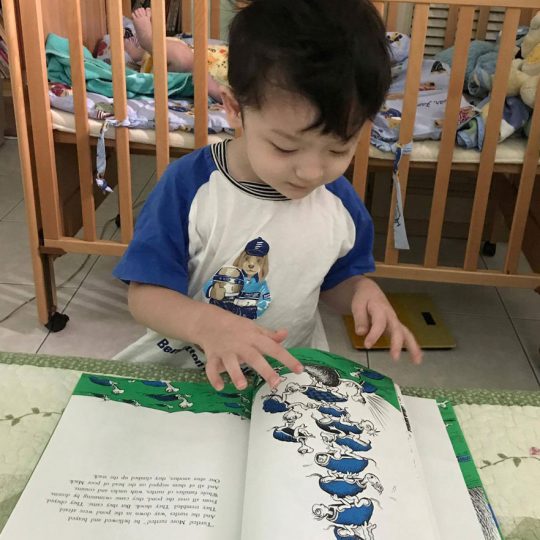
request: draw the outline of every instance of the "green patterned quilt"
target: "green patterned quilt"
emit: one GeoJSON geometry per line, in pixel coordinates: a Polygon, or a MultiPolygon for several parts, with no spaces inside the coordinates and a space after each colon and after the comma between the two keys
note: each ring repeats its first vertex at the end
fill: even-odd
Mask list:
{"type": "MultiPolygon", "coordinates": [[[[465,390],[461,391],[402,388],[405,394],[449,400],[453,404],[477,468],[506,540],[540,540],[540,392],[465,390]]],[[[190,370],[179,371],[173,367],[84,359],[8,353],[0,353],[0,531],[5,523],[48,441],[81,373],[85,372],[145,378],[196,381],[204,377],[201,372],[190,370]]]]}

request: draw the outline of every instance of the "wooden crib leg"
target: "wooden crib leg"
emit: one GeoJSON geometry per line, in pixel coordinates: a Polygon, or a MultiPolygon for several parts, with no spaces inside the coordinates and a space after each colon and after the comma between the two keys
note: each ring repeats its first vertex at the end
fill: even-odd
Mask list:
{"type": "Polygon", "coordinates": [[[499,203],[501,195],[501,181],[503,181],[500,176],[495,174],[493,177],[493,184],[492,191],[489,196],[486,212],[486,217],[484,229],[484,242],[482,246],[482,255],[489,257],[493,257],[496,252],[496,244],[503,236],[502,232],[505,227],[505,222],[504,217],[499,207],[499,203]]]}
{"type": "MultiPolygon", "coordinates": [[[[41,240],[41,235],[37,228],[29,230],[31,259],[34,280],[36,303],[39,321],[49,330],[53,332],[57,332],[63,329],[66,325],[69,318],[67,315],[57,312],[57,300],[56,287],[53,262],[54,258],[51,254],[44,253],[41,240]]],[[[33,207],[33,201],[26,207],[33,207]]],[[[30,220],[30,224],[35,223],[34,220],[30,220]]]]}
{"type": "Polygon", "coordinates": [[[39,320],[45,326],[48,324],[53,302],[52,302],[54,286],[50,281],[50,274],[48,270],[48,256],[40,255],[39,250],[31,249],[35,288],[36,302],[39,320]]]}
{"type": "Polygon", "coordinates": [[[54,260],[54,256],[47,254],[42,254],[41,257],[43,262],[43,266],[45,282],[45,287],[44,291],[48,313],[47,321],[43,323],[51,332],[55,333],[64,329],[69,319],[67,315],[57,311],[57,294],[53,262],[54,260]]]}

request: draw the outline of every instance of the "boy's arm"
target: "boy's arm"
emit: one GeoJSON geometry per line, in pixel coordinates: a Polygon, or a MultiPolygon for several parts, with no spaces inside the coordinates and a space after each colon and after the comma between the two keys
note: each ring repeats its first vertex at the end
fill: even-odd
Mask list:
{"type": "Polygon", "coordinates": [[[399,320],[395,312],[384,293],[374,281],[364,276],[359,275],[348,278],[332,288],[321,293],[321,299],[339,313],[348,314],[352,312],[355,324],[355,330],[358,335],[365,335],[364,344],[368,349],[375,344],[384,332],[390,337],[391,343],[390,353],[394,360],[398,360],[403,344],[408,350],[414,363],[420,363],[422,358],[422,352],[411,332],[399,320]]]}
{"type": "Polygon", "coordinates": [[[273,357],[295,372],[302,372],[302,365],[279,344],[286,338],[286,330],[270,331],[259,326],[252,321],[235,315],[215,306],[196,301],[176,291],[159,286],[130,282],[128,296],[128,304],[133,317],[142,324],[165,336],[197,344],[203,349],[207,358],[206,370],[209,380],[218,391],[224,387],[220,373],[228,371],[234,384],[239,388],[244,388],[247,384],[239,365],[245,363],[251,366],[273,387],[280,382],[279,376],[264,359],[265,354],[273,357]]]}

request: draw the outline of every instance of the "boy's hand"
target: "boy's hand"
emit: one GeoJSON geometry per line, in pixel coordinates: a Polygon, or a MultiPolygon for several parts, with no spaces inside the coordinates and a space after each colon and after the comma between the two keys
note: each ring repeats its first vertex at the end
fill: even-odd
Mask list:
{"type": "Polygon", "coordinates": [[[418,364],[422,361],[422,352],[412,333],[399,320],[394,310],[385,295],[375,282],[368,278],[364,278],[356,284],[351,306],[355,324],[355,330],[358,335],[365,336],[364,343],[367,349],[371,348],[384,332],[389,336],[391,345],[390,352],[393,360],[397,361],[404,345],[409,351],[413,363],[418,364]]]}
{"type": "Polygon", "coordinates": [[[273,369],[265,359],[263,355],[268,355],[276,359],[295,373],[300,373],[304,370],[302,364],[287,351],[281,344],[287,336],[287,330],[270,331],[259,326],[252,321],[221,310],[215,311],[208,317],[200,323],[197,342],[204,351],[207,358],[206,373],[212,386],[218,390],[223,389],[224,385],[221,373],[228,372],[232,381],[238,389],[244,389],[247,385],[246,379],[240,368],[240,364],[247,364],[261,375],[271,387],[275,387],[280,381],[280,377],[273,369]]]}

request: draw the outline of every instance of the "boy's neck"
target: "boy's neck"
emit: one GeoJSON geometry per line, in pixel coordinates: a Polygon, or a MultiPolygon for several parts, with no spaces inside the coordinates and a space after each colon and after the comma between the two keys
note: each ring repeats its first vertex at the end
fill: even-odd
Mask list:
{"type": "Polygon", "coordinates": [[[243,136],[241,136],[230,141],[226,146],[228,172],[237,182],[252,182],[264,184],[257,176],[250,165],[245,147],[245,140],[243,136]]]}

